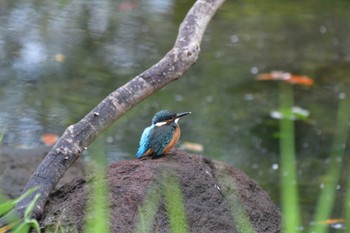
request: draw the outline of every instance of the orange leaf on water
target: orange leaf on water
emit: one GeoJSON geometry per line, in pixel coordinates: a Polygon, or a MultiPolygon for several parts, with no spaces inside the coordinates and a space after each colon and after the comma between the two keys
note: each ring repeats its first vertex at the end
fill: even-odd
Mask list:
{"type": "Polygon", "coordinates": [[[262,81],[263,80],[285,80],[290,78],[291,74],[286,72],[280,71],[273,71],[269,73],[258,74],[256,77],[256,80],[262,81]]]}
{"type": "Polygon", "coordinates": [[[125,1],[120,3],[119,3],[117,7],[119,11],[127,11],[135,9],[138,5],[137,2],[129,1],[125,1]]]}
{"type": "Polygon", "coordinates": [[[260,81],[269,80],[278,80],[283,81],[287,83],[298,85],[308,86],[312,86],[314,84],[314,80],[307,76],[303,75],[294,75],[290,73],[281,71],[273,71],[269,73],[258,74],[256,77],[256,80],[260,81]]]}
{"type": "Polygon", "coordinates": [[[181,144],[181,148],[186,149],[184,150],[189,150],[195,152],[202,152],[204,149],[203,145],[202,145],[198,143],[188,142],[184,142],[181,144]]]}
{"type": "Polygon", "coordinates": [[[47,146],[52,146],[58,141],[59,137],[59,136],[53,133],[44,133],[41,137],[41,141],[47,146]]]}
{"type": "Polygon", "coordinates": [[[345,221],[345,219],[328,219],[319,223],[323,224],[330,225],[338,223],[344,223],[345,221]]]}
{"type": "Polygon", "coordinates": [[[284,81],[288,83],[301,85],[308,86],[312,86],[314,84],[314,80],[308,77],[309,76],[304,76],[292,75],[289,79],[285,80],[284,81]]]}
{"type": "Polygon", "coordinates": [[[56,62],[60,62],[60,63],[64,62],[65,58],[65,56],[63,54],[59,53],[55,55],[55,60],[56,62]]]}

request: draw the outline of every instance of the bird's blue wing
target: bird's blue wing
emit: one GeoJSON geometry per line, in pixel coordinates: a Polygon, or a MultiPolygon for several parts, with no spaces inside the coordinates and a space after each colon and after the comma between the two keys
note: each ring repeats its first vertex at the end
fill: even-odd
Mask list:
{"type": "Polygon", "coordinates": [[[148,145],[153,151],[154,155],[159,156],[163,154],[165,148],[170,142],[174,134],[176,127],[175,125],[163,125],[165,126],[158,127],[154,127],[151,134],[150,134],[148,142],[150,144],[148,145]]]}
{"type": "Polygon", "coordinates": [[[143,134],[142,132],[141,138],[139,144],[139,148],[136,154],[137,157],[139,158],[143,156],[146,151],[150,148],[149,143],[149,138],[152,130],[154,126],[153,125],[144,129],[143,134]]]}

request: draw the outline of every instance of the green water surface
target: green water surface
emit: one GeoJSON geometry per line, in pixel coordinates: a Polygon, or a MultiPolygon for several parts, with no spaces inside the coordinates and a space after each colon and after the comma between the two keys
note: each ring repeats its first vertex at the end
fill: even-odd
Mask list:
{"type": "MultiPolygon", "coordinates": [[[[192,111],[191,115],[180,120],[182,135],[179,145],[184,142],[198,143],[204,146],[203,155],[228,162],[238,167],[259,183],[271,196],[275,203],[279,203],[279,163],[278,120],[271,118],[270,113],[278,108],[278,84],[274,82],[259,82],[255,80],[256,74],[278,70],[306,75],[314,79],[315,85],[310,87],[294,86],[294,104],[311,112],[307,121],[295,121],[296,135],[297,170],[304,225],[309,224],[327,166],[330,147],[334,134],[335,120],[339,99],[344,98],[349,91],[350,75],[350,2],[326,0],[290,1],[239,1],[227,0],[209,26],[203,39],[199,60],[183,77],[167,86],[135,107],[109,128],[101,137],[110,162],[126,159],[135,159],[139,138],[144,128],[150,124],[153,114],[159,110],[192,111]]],[[[1,0],[0,8],[0,129],[6,128],[3,140],[4,144],[21,147],[36,147],[41,145],[40,136],[47,132],[62,134],[66,127],[77,122],[110,93],[161,59],[173,45],[179,25],[194,1],[184,0],[134,0],[124,1],[102,0],[59,0],[1,0]]],[[[344,184],[349,173],[345,170],[337,188],[337,202],[331,218],[343,218],[343,208],[344,184]]],[[[346,155],[344,167],[349,161],[346,155]]]]}

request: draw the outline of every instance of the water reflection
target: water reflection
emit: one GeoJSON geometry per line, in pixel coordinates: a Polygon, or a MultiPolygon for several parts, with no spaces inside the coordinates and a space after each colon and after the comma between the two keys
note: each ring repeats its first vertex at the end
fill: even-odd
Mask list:
{"type": "MultiPolygon", "coordinates": [[[[312,214],[316,196],[319,192],[322,176],[326,168],[324,161],[328,156],[334,132],[334,121],[339,99],[347,90],[349,84],[350,38],[348,30],[349,5],[329,1],[300,3],[271,1],[260,3],[242,3],[238,5],[233,1],[227,1],[210,26],[203,41],[200,59],[182,79],[171,84],[133,109],[101,136],[109,162],[124,159],[133,159],[139,137],[144,127],[148,125],[154,113],[161,109],[192,111],[192,116],[182,122],[182,141],[203,145],[205,155],[235,164],[259,182],[272,196],[277,203],[279,198],[279,168],[278,121],[270,117],[270,113],[278,107],[278,89],[276,83],[259,83],[254,80],[256,74],[273,70],[282,70],[308,75],[315,79],[316,85],[312,88],[294,87],[295,104],[310,112],[310,121],[296,123],[298,170],[304,212],[308,221],[312,214]]],[[[156,0],[116,2],[108,0],[100,1],[7,1],[0,2],[0,129],[7,128],[3,143],[24,147],[34,147],[40,145],[40,135],[46,132],[62,133],[67,126],[78,121],[108,94],[160,59],[172,46],[181,20],[190,6],[190,1],[164,1],[156,0]]],[[[346,180],[341,180],[338,187],[343,187],[346,180]]],[[[343,195],[343,189],[339,189],[339,196],[343,195]]]]}

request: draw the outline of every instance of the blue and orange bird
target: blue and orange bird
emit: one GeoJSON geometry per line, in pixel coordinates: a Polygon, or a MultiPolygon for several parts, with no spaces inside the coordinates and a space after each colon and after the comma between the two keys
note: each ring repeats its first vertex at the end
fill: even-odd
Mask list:
{"type": "Polygon", "coordinates": [[[163,110],[156,113],[152,119],[152,125],[144,129],[140,141],[138,150],[136,154],[137,158],[141,158],[145,156],[152,156],[153,159],[167,153],[174,147],[178,140],[180,136],[180,128],[178,124],[179,118],[189,114],[192,112],[186,112],[178,113],[167,110],[163,110]]]}

